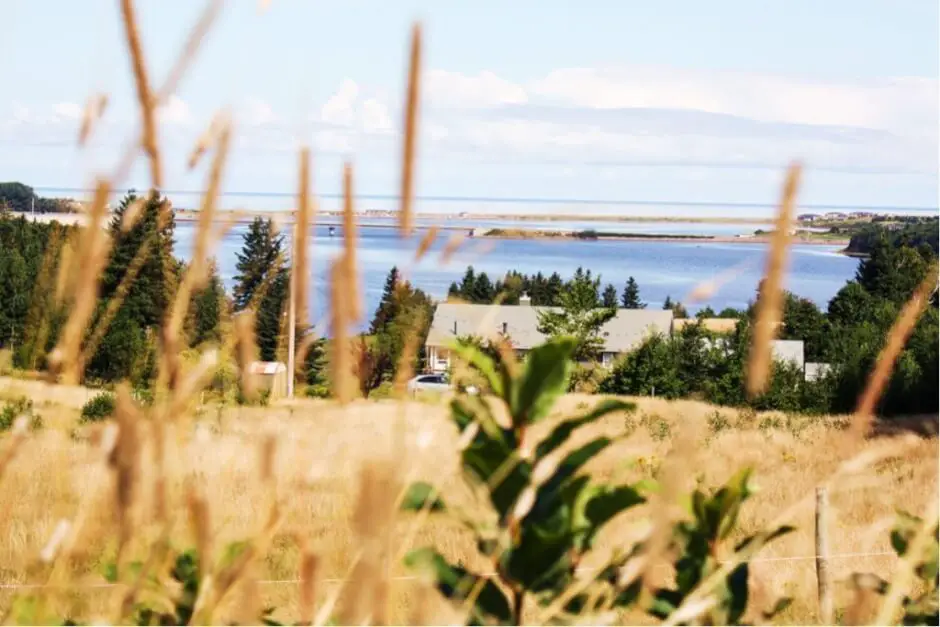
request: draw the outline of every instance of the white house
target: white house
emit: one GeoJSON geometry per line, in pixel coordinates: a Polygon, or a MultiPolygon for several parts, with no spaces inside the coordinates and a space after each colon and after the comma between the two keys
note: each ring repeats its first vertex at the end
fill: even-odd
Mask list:
{"type": "MultiPolygon", "coordinates": [[[[538,331],[538,312],[544,310],[560,311],[560,309],[531,306],[529,298],[522,298],[519,305],[485,305],[444,303],[438,304],[425,346],[429,370],[436,372],[447,371],[451,364],[450,347],[456,338],[471,335],[490,337],[499,334],[508,337],[517,354],[523,355],[529,350],[545,342],[548,338],[538,331]]],[[[669,310],[654,310],[618,309],[616,315],[602,327],[601,334],[604,344],[601,362],[607,367],[620,355],[639,345],[648,336],[654,333],[668,335],[671,330],[673,312],[669,310]]]]}

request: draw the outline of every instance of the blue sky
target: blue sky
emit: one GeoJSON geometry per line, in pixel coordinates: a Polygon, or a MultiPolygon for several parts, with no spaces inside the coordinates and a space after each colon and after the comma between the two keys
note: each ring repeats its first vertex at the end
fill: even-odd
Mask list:
{"type": "MultiPolygon", "coordinates": [[[[406,55],[410,24],[420,19],[426,31],[418,194],[430,197],[601,199],[683,202],[773,203],[788,160],[801,158],[808,168],[801,199],[804,204],[936,207],[938,178],[938,3],[930,0],[660,0],[656,2],[528,0],[271,0],[265,11],[256,0],[230,0],[178,92],[161,113],[161,142],[166,158],[168,190],[198,190],[206,173],[185,171],[186,154],[215,111],[225,106],[235,113],[237,136],[225,182],[226,191],[291,193],[296,187],[296,148],[303,142],[314,148],[316,189],[329,197],[339,191],[341,163],[355,163],[357,191],[374,197],[396,193],[406,55]]],[[[95,172],[110,170],[139,123],[116,0],[5,0],[0,72],[0,180],[21,180],[40,188],[85,188],[95,172]],[[74,142],[84,101],[99,90],[110,94],[110,106],[89,147],[79,151],[74,142]]],[[[195,0],[139,0],[138,9],[148,64],[154,81],[160,82],[203,4],[195,0]]],[[[634,214],[653,209],[516,203],[515,211],[617,211],[634,214]]],[[[511,205],[447,203],[431,199],[419,204],[422,210],[501,210],[511,205]]],[[[291,199],[230,195],[226,206],[288,206],[291,199]]],[[[127,183],[143,188],[147,183],[143,159],[127,183]]],[[[369,199],[362,206],[392,206],[386,201],[369,199]]],[[[177,204],[193,205],[193,198],[177,196],[177,204]]],[[[702,213],[704,208],[667,209],[702,213]]]]}

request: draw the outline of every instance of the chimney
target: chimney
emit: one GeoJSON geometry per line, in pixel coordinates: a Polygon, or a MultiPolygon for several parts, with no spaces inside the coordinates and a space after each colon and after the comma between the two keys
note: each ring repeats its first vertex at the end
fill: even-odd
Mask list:
{"type": "Polygon", "coordinates": [[[519,305],[522,306],[530,306],[531,304],[531,298],[525,293],[523,293],[520,297],[519,301],[519,305]]]}

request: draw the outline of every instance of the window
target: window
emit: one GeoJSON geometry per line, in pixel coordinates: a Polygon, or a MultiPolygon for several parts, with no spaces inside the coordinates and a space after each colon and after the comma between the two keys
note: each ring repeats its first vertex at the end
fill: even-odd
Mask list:
{"type": "Polygon", "coordinates": [[[419,378],[419,383],[440,383],[440,377],[436,375],[430,375],[419,378]]]}

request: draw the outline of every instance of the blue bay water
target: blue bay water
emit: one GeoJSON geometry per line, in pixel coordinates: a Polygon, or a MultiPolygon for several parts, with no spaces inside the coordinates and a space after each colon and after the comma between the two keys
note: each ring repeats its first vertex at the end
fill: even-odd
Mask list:
{"type": "MultiPolygon", "coordinates": [[[[565,279],[581,266],[601,276],[602,284],[613,283],[620,292],[629,275],[639,283],[642,299],[653,307],[660,307],[667,295],[681,301],[696,285],[737,268],[734,276],[706,301],[689,308],[693,311],[708,304],[717,311],[728,306],[742,309],[752,300],[764,269],[767,245],[756,243],[519,240],[468,238],[447,265],[440,262],[440,253],[452,231],[443,231],[422,261],[414,263],[415,249],[423,233],[420,229],[412,240],[402,240],[394,228],[382,226],[359,228],[358,257],[361,286],[365,299],[367,324],[380,299],[387,272],[395,265],[416,285],[438,299],[444,297],[451,282],[459,281],[469,264],[496,280],[512,269],[527,274],[558,272],[565,279]]],[[[798,295],[811,299],[822,309],[853,274],[859,261],[836,253],[838,247],[799,244],[791,249],[786,287],[798,295]]],[[[329,295],[327,272],[329,263],[339,255],[344,245],[340,227],[331,236],[327,225],[319,225],[309,233],[309,256],[312,261],[310,288],[312,323],[324,331],[329,295]]],[[[240,223],[231,229],[213,251],[227,289],[232,289],[237,253],[248,226],[240,223]]],[[[677,223],[640,223],[646,232],[727,234],[753,231],[754,225],[712,225],[677,223]]],[[[196,225],[180,221],[176,228],[176,255],[189,260],[196,225]]],[[[635,226],[600,224],[610,230],[639,232],[635,226]]],[[[507,226],[507,222],[481,225],[474,226],[507,226]]],[[[555,224],[560,228],[571,228],[566,224],[555,224]]],[[[527,222],[527,228],[538,228],[527,222]]]]}

